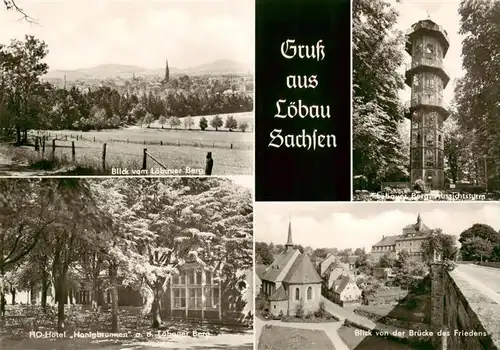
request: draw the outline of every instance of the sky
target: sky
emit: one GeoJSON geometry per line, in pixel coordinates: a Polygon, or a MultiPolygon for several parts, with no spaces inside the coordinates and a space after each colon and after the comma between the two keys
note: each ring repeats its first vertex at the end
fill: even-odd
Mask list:
{"type": "MultiPolygon", "coordinates": [[[[430,16],[430,19],[444,28],[448,34],[450,45],[448,52],[444,60],[445,69],[450,77],[450,82],[443,93],[444,101],[449,104],[453,98],[454,80],[464,75],[463,74],[461,53],[462,47],[462,36],[458,34],[460,17],[458,13],[459,0],[442,0],[438,1],[424,0],[415,1],[409,0],[403,0],[398,5],[394,0],[390,0],[399,13],[399,19],[396,28],[402,30],[406,33],[413,23],[426,19],[430,16]]],[[[408,86],[406,90],[401,92],[401,96],[405,102],[410,100],[410,90],[408,86]]],[[[411,64],[410,56],[406,54],[407,64],[411,64]]],[[[404,73],[405,69],[403,66],[401,73],[404,73]]]]}
{"type": "Polygon", "coordinates": [[[500,204],[468,203],[369,203],[271,203],[261,202],[255,204],[255,240],[269,243],[282,244],[286,243],[289,217],[291,218],[293,243],[316,248],[365,248],[368,253],[372,246],[385,236],[401,234],[404,226],[415,223],[419,212],[423,222],[430,228],[441,228],[445,234],[459,235],[463,231],[476,223],[488,224],[498,231],[500,227],[500,204]]]}
{"type": "Polygon", "coordinates": [[[229,59],[245,64],[254,65],[254,0],[23,0],[17,0],[18,4],[28,15],[36,20],[38,25],[19,20],[21,16],[17,12],[5,11],[2,6],[0,13],[0,43],[8,43],[12,38],[23,39],[25,34],[30,34],[46,42],[50,51],[46,61],[52,69],[64,70],[92,67],[101,64],[114,64],[135,65],[147,68],[163,68],[167,57],[172,68],[187,68],[221,59],[229,59]]]}
{"type": "Polygon", "coordinates": [[[239,176],[228,176],[228,178],[238,185],[253,191],[254,187],[254,177],[252,176],[241,175],[239,176]]]}

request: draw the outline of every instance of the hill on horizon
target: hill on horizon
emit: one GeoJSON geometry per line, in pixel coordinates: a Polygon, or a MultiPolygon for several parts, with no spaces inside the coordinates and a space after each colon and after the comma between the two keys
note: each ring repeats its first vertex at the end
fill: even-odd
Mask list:
{"type": "MultiPolygon", "coordinates": [[[[72,70],[50,70],[43,78],[50,79],[64,79],[65,74],[68,81],[80,79],[103,79],[119,77],[124,78],[130,78],[135,74],[136,77],[145,76],[163,76],[165,67],[150,69],[134,65],[114,64],[103,64],[97,66],[72,70]]],[[[200,75],[211,74],[215,75],[226,74],[246,74],[253,71],[253,67],[231,60],[223,59],[212,62],[184,69],[179,69],[174,67],[170,67],[170,74],[175,75],[183,74],[190,75],[200,75]]]]}

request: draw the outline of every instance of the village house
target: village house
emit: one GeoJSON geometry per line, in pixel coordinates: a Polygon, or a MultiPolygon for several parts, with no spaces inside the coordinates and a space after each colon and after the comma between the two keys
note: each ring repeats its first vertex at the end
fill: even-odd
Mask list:
{"type": "Polygon", "coordinates": [[[381,257],[387,253],[392,254],[396,259],[401,251],[406,250],[409,254],[410,260],[414,262],[422,262],[423,258],[422,246],[422,242],[426,241],[432,232],[430,228],[423,223],[420,214],[418,214],[416,224],[410,224],[404,227],[401,235],[383,236],[381,240],[372,246],[371,255],[375,263],[379,261],[381,257]]]}
{"type": "Polygon", "coordinates": [[[362,291],[357,285],[353,278],[349,276],[342,275],[337,278],[329,289],[325,290],[323,295],[328,299],[336,303],[341,306],[351,305],[360,303],[362,298],[362,291]]]}
{"type": "Polygon", "coordinates": [[[326,258],[322,261],[320,262],[319,267],[319,272],[322,277],[325,272],[332,264],[337,262],[337,257],[331,253],[329,253],[326,258]]]}
{"type": "Polygon", "coordinates": [[[285,245],[285,252],[275,257],[273,262],[264,272],[261,278],[262,282],[261,290],[264,295],[269,301],[269,310],[274,316],[285,315],[294,316],[300,306],[305,313],[318,310],[321,299],[321,286],[322,280],[320,276],[310,260],[307,254],[302,254],[298,249],[294,249],[292,238],[291,222],[289,222],[287,243],[285,245]]]}

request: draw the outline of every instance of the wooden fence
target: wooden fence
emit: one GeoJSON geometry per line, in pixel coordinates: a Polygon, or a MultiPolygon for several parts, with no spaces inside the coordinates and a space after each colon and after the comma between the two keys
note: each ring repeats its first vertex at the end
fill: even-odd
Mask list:
{"type": "MultiPolygon", "coordinates": [[[[166,166],[148,152],[147,148],[144,148],[143,153],[142,166],[141,171],[142,169],[141,175],[147,175],[148,158],[152,160],[157,164],[164,169],[168,170],[168,167],[166,166]]],[[[46,141],[48,141],[48,136],[35,136],[34,149],[43,157],[45,156],[46,146],[46,141]]],[[[206,158],[205,175],[212,175],[214,161],[212,156],[212,152],[207,152],[206,158]]],[[[107,143],[103,143],[102,147],[101,168],[102,171],[106,171],[107,169],[106,159],[107,143]]],[[[56,148],[67,148],[67,146],[61,146],[56,144],[57,139],[55,137],[51,142],[51,160],[56,160],[56,148]]],[[[76,154],[75,141],[71,141],[71,160],[74,164],[76,161],[76,154]]],[[[77,140],[79,140],[78,135],[77,136],[77,140]]],[[[198,175],[202,175],[204,174],[196,174],[198,175]]]]}
{"type": "Polygon", "coordinates": [[[77,141],[100,142],[100,143],[107,142],[113,142],[131,144],[153,145],[160,146],[176,146],[180,147],[182,146],[206,148],[247,149],[252,150],[254,145],[250,142],[248,146],[241,144],[215,142],[207,142],[191,140],[164,141],[162,140],[146,140],[138,141],[140,140],[120,139],[108,138],[103,140],[94,136],[90,137],[85,137],[81,134],[56,134],[52,135],[50,133],[44,136],[36,135],[35,137],[68,141],[68,139],[75,139],[77,141]]]}

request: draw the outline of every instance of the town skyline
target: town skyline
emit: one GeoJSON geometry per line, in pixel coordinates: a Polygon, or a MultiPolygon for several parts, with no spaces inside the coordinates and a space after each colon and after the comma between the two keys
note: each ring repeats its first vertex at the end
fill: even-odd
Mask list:
{"type": "Polygon", "coordinates": [[[68,0],[56,2],[27,1],[20,4],[24,12],[36,21],[34,24],[21,19],[21,15],[14,11],[0,11],[0,43],[8,44],[11,39],[22,40],[26,34],[47,42],[49,53],[46,60],[51,70],[72,70],[108,64],[134,65],[150,69],[160,68],[167,58],[171,67],[184,69],[219,60],[231,60],[253,67],[254,53],[254,4],[252,0],[234,1],[225,0],[213,1],[204,0],[190,1],[141,1],[135,0],[124,2],[105,0],[97,1],[68,0]]]}
{"type": "Polygon", "coordinates": [[[354,248],[364,248],[368,254],[373,244],[377,243],[384,236],[400,235],[404,226],[415,223],[419,212],[423,222],[431,229],[441,228],[444,233],[457,236],[462,232],[476,223],[491,225],[495,230],[499,231],[498,218],[500,214],[500,205],[477,203],[369,203],[304,203],[256,203],[255,208],[255,241],[260,242],[282,244],[286,243],[289,218],[291,216],[293,243],[304,247],[309,246],[315,249],[320,248],[335,248],[339,249],[354,248]]]}

